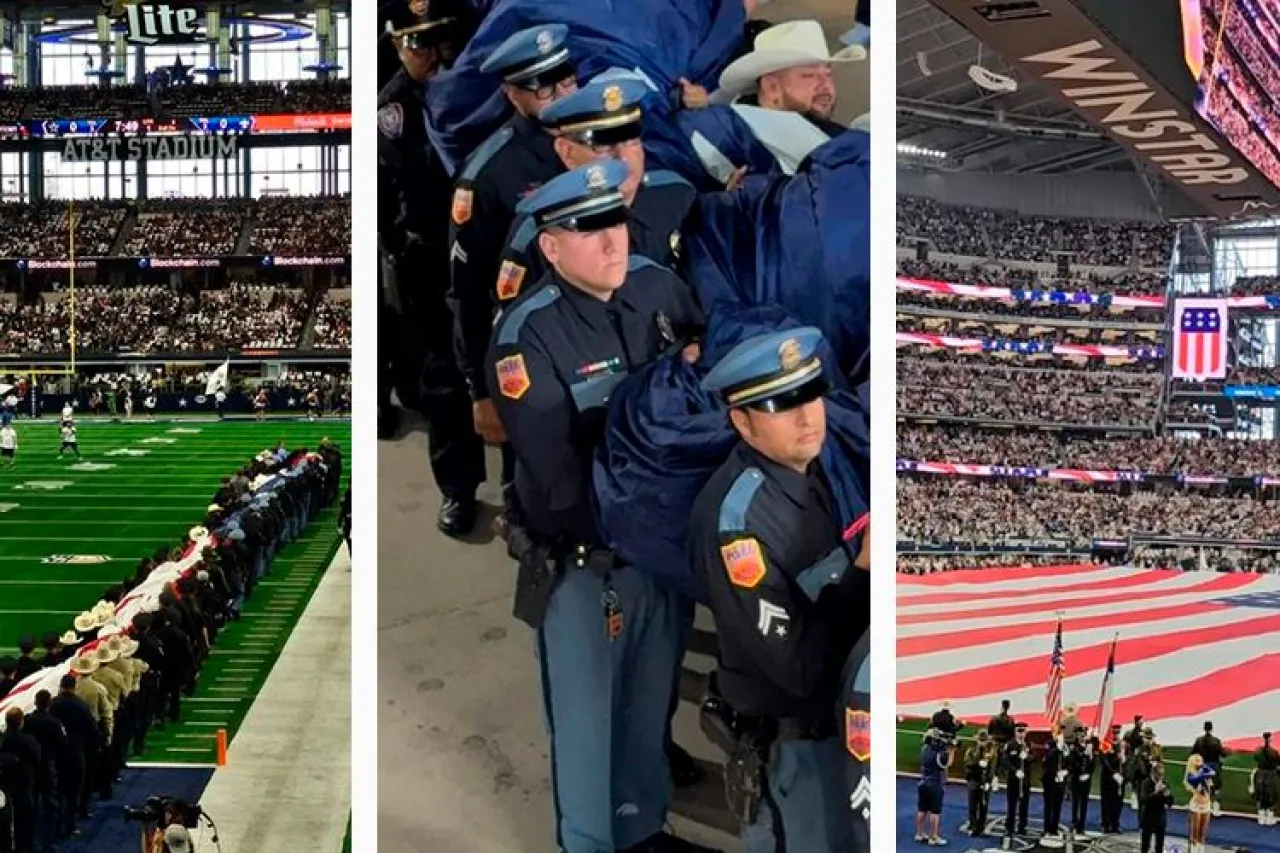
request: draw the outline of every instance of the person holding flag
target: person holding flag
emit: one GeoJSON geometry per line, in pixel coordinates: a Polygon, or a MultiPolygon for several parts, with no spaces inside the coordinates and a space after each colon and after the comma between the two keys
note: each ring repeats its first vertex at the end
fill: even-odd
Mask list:
{"type": "Polygon", "coordinates": [[[1026,835],[1027,829],[1029,805],[1031,756],[1030,747],[1026,740],[1027,723],[1020,721],[1015,726],[1013,740],[1003,745],[1000,750],[1000,764],[1004,770],[1007,789],[1007,809],[1005,833],[1006,838],[1011,838],[1015,835],[1026,835]]]}
{"type": "Polygon", "coordinates": [[[229,358],[223,364],[210,373],[206,382],[205,395],[214,397],[217,415],[220,420],[224,417],[223,407],[226,397],[225,391],[229,384],[229,358]]]}
{"type": "Polygon", "coordinates": [[[1068,772],[1066,768],[1062,734],[1056,734],[1050,741],[1042,761],[1042,785],[1044,797],[1044,824],[1043,833],[1046,838],[1060,839],[1060,821],[1065,792],[1066,779],[1068,772]]]}
{"type": "Polygon", "coordinates": [[[1101,743],[1099,760],[1100,768],[1101,820],[1103,833],[1115,834],[1120,832],[1120,821],[1123,804],[1121,789],[1124,779],[1123,772],[1122,742],[1120,738],[1120,724],[1113,724],[1101,743]]]}

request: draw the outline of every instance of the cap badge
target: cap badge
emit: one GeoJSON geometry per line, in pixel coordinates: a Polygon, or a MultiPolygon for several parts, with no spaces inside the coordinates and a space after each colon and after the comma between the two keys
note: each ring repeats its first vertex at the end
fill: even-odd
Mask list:
{"type": "Polygon", "coordinates": [[[612,85],[605,88],[603,92],[603,103],[605,110],[611,112],[619,110],[622,106],[623,102],[623,93],[620,86],[612,85]]]}
{"type": "Polygon", "coordinates": [[[778,355],[780,366],[783,371],[791,371],[796,369],[802,363],[802,357],[800,344],[797,339],[791,338],[783,342],[780,346],[778,351],[778,355]]]}
{"type": "Polygon", "coordinates": [[[544,55],[550,52],[553,47],[553,38],[552,33],[548,30],[542,30],[537,35],[535,39],[535,44],[539,54],[544,55]]]}
{"type": "Polygon", "coordinates": [[[588,189],[593,190],[601,189],[607,185],[607,177],[603,168],[597,164],[588,168],[586,174],[586,181],[588,189]]]}
{"type": "Polygon", "coordinates": [[[430,5],[429,0],[413,0],[408,4],[411,12],[415,15],[420,17],[424,16],[428,13],[430,5]]]}

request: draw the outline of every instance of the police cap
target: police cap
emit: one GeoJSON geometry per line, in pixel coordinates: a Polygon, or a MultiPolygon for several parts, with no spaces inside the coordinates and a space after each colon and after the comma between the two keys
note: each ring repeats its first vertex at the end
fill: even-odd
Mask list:
{"type": "Polygon", "coordinates": [[[816,348],[823,335],[815,327],[803,327],[754,337],[740,343],[721,359],[702,381],[705,390],[720,393],[729,407],[748,407],[768,412],[780,412],[795,408],[820,397],[829,389],[816,348]]]}
{"type": "Polygon", "coordinates": [[[603,159],[578,168],[558,176],[545,184],[519,204],[516,211],[521,214],[532,215],[538,228],[562,228],[581,232],[596,231],[627,222],[628,211],[621,193],[621,187],[629,173],[628,167],[617,159],[603,159]]]}
{"type": "Polygon", "coordinates": [[[540,121],[557,133],[586,145],[610,145],[638,138],[641,132],[642,101],[649,90],[641,81],[628,79],[614,79],[594,82],[550,104],[540,114],[540,121]]]}
{"type": "Polygon", "coordinates": [[[35,639],[29,635],[25,635],[20,638],[18,645],[19,650],[25,654],[28,654],[35,650],[36,644],[35,639]]]}
{"type": "Polygon", "coordinates": [[[448,14],[448,2],[443,3],[439,0],[398,0],[387,7],[386,31],[394,38],[402,39],[406,47],[416,50],[425,50],[439,45],[451,38],[454,17],[448,14]]]}
{"type": "Polygon", "coordinates": [[[516,32],[500,44],[486,59],[481,66],[481,72],[499,74],[506,83],[531,91],[547,86],[551,86],[577,74],[570,60],[568,45],[568,26],[556,23],[537,26],[516,32]]]}

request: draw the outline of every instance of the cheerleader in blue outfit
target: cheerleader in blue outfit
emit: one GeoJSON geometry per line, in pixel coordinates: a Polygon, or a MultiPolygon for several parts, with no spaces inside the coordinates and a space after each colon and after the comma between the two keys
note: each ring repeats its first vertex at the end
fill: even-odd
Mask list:
{"type": "Polygon", "coordinates": [[[1216,774],[1211,767],[1205,766],[1204,759],[1198,754],[1193,754],[1188,758],[1184,780],[1184,786],[1191,794],[1188,809],[1188,829],[1189,853],[1205,853],[1205,843],[1212,810],[1211,781],[1216,774]]]}

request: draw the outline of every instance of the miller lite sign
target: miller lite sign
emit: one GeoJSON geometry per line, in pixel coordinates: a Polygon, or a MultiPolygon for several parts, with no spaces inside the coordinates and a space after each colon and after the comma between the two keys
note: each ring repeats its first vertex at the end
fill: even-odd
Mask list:
{"type": "Polygon", "coordinates": [[[160,43],[183,43],[201,40],[203,36],[199,29],[200,11],[194,8],[177,6],[167,3],[132,2],[128,0],[101,0],[103,11],[108,17],[120,19],[125,23],[127,41],[143,45],[152,45],[160,43]]]}

